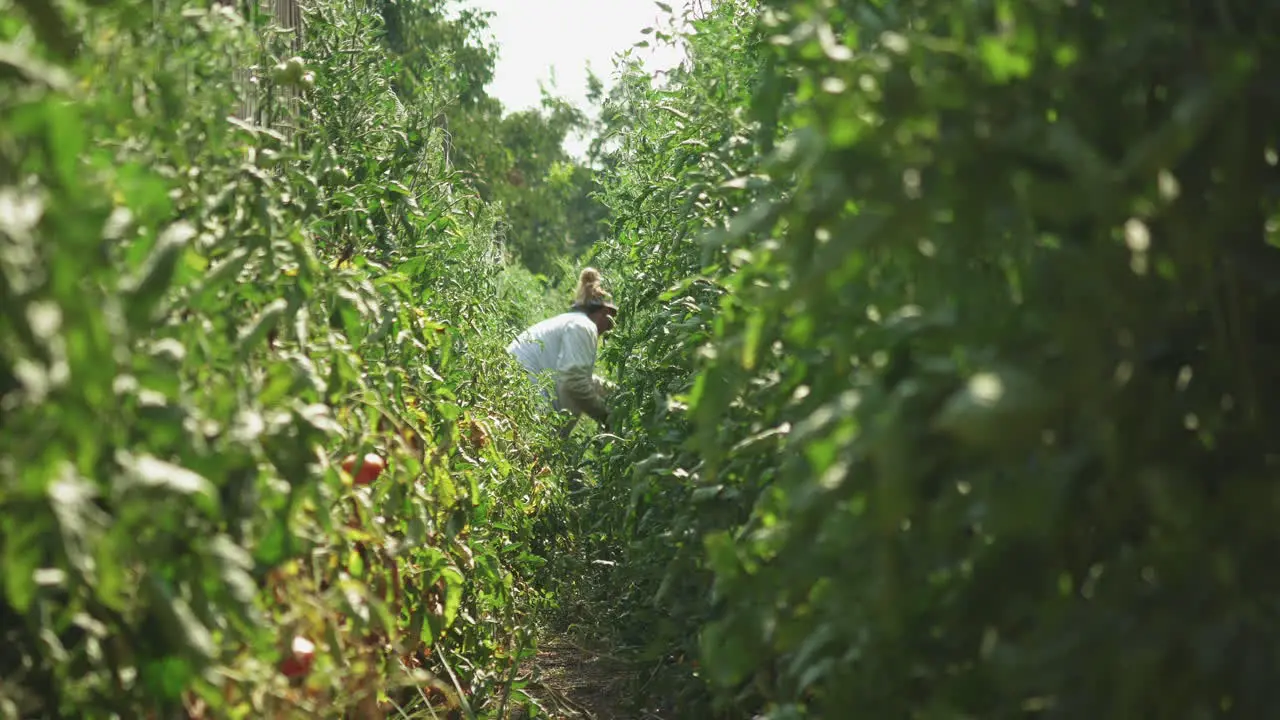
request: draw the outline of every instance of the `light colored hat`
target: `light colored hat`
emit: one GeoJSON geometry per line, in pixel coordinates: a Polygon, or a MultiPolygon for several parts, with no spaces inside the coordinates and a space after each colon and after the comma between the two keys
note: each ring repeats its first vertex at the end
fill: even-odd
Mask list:
{"type": "Polygon", "coordinates": [[[581,271],[574,302],[571,308],[589,313],[602,308],[612,309],[616,314],[618,308],[611,300],[612,294],[602,288],[602,276],[596,268],[588,267],[581,271]]]}

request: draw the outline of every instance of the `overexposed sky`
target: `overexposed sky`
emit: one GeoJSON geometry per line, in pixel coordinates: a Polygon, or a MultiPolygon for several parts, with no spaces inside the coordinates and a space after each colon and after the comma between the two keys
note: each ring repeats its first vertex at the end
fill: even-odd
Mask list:
{"type": "MultiPolygon", "coordinates": [[[[539,82],[547,85],[554,93],[586,109],[587,64],[608,88],[612,86],[613,57],[639,41],[652,38],[641,33],[642,28],[666,24],[663,11],[651,0],[467,0],[467,5],[497,13],[490,21],[490,29],[498,48],[495,77],[488,89],[489,94],[500,100],[509,113],[536,106],[540,101],[539,82]]],[[[669,69],[679,62],[680,52],[670,47],[649,47],[634,50],[651,71],[669,69]]],[[[571,140],[567,147],[576,154],[585,144],[571,140]]],[[[671,5],[679,8],[684,0],[672,0],[671,5]]]]}

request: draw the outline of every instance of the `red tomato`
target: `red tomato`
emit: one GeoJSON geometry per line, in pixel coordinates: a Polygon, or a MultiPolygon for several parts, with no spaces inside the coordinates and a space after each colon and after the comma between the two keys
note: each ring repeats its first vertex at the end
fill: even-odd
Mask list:
{"type": "Polygon", "coordinates": [[[385,467],[385,462],[380,456],[374,453],[367,453],[357,471],[357,459],[355,455],[347,456],[342,463],[343,470],[354,475],[354,484],[359,485],[367,485],[372,483],[381,473],[385,467]]]}
{"type": "Polygon", "coordinates": [[[315,645],[305,637],[295,636],[291,646],[291,653],[282,660],[279,670],[286,676],[292,678],[304,676],[310,672],[315,658],[315,645]]]}

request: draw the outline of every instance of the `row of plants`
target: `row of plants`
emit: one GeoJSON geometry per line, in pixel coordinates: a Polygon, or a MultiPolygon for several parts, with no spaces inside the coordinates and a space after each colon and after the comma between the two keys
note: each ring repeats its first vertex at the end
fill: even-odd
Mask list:
{"type": "Polygon", "coordinates": [[[573,586],[641,668],[634,690],[650,709],[664,701],[681,717],[1263,717],[1280,707],[1273,683],[1279,595],[1266,566],[1277,543],[1274,391],[1278,195],[1277,9],[1265,3],[1155,5],[1129,0],[1064,3],[887,3],[863,0],[729,0],[690,4],[687,65],[661,86],[633,71],[607,104],[603,199],[612,213],[612,233],[591,259],[613,275],[624,318],[604,354],[621,385],[616,397],[617,451],[594,456],[578,554],[586,569],[573,586]]]}
{"type": "Polygon", "coordinates": [[[502,351],[518,308],[542,301],[538,282],[507,267],[500,243],[501,213],[458,182],[437,117],[459,101],[448,58],[439,56],[410,93],[395,91],[404,69],[386,41],[385,19],[356,2],[305,4],[301,39],[249,4],[165,1],[60,8],[40,2],[0,3],[0,495],[0,644],[0,713],[7,717],[358,717],[409,716],[504,717],[523,704],[536,610],[549,600],[537,586],[546,561],[536,554],[540,523],[558,513],[562,497],[530,394],[502,351]]]}

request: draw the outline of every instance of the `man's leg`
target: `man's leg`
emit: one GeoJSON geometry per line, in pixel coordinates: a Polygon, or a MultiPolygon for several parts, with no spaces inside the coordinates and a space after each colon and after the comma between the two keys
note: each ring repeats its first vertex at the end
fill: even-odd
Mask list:
{"type": "Polygon", "coordinates": [[[560,429],[560,437],[561,441],[567,440],[579,421],[580,415],[575,414],[572,418],[567,421],[560,429]]]}

